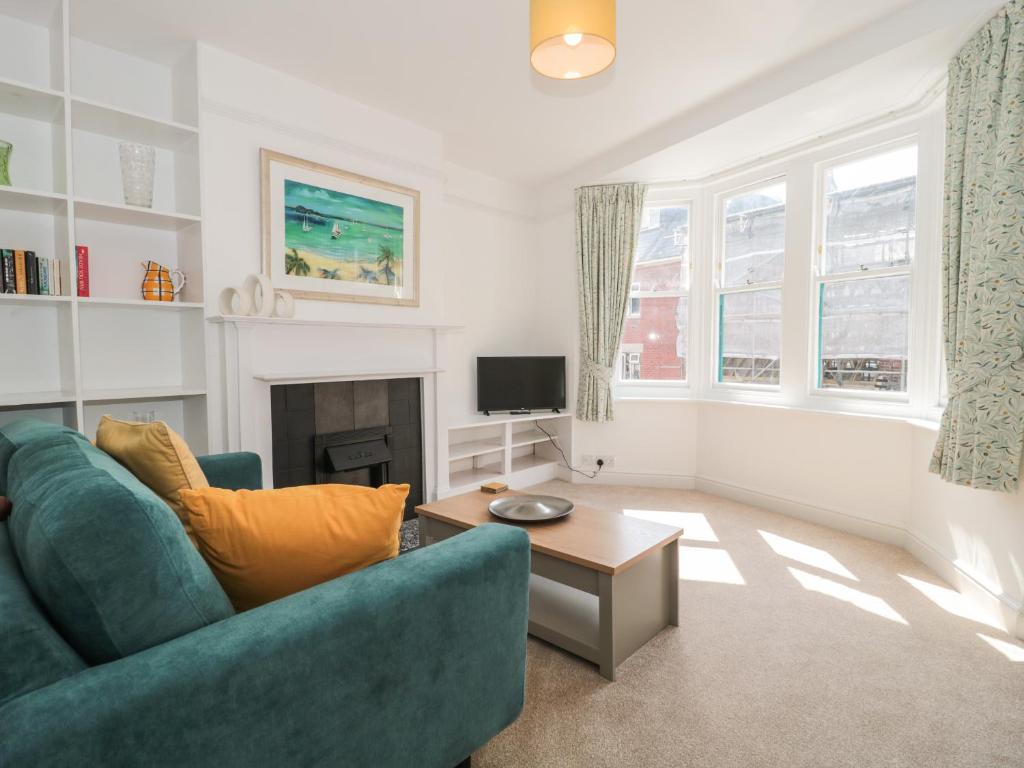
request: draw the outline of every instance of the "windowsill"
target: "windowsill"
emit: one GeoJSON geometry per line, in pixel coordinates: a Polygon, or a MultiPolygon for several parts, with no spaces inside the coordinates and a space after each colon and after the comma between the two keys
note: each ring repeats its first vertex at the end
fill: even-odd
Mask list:
{"type": "Polygon", "coordinates": [[[654,401],[677,400],[690,399],[690,388],[686,382],[672,381],[661,382],[649,380],[649,381],[617,382],[613,384],[613,400],[618,401],[622,400],[641,401],[647,400],[654,401]]]}
{"type": "Polygon", "coordinates": [[[726,390],[714,389],[704,396],[695,396],[691,389],[686,385],[669,388],[616,387],[612,395],[616,402],[674,402],[687,401],[697,404],[731,405],[777,409],[797,413],[840,416],[867,419],[899,420],[923,428],[937,430],[944,408],[937,406],[914,410],[906,401],[880,401],[869,398],[861,399],[830,397],[815,401],[808,396],[808,402],[799,404],[783,401],[780,391],[758,393],[747,390],[726,390]]]}

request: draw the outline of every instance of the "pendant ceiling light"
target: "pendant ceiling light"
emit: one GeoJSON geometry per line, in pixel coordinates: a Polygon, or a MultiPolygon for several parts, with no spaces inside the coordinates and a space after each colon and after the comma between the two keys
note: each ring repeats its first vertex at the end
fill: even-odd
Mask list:
{"type": "Polygon", "coordinates": [[[555,79],[578,79],[599,73],[612,64],[616,55],[615,15],[616,5],[615,0],[531,0],[530,8],[531,24],[531,64],[538,73],[555,79]]]}

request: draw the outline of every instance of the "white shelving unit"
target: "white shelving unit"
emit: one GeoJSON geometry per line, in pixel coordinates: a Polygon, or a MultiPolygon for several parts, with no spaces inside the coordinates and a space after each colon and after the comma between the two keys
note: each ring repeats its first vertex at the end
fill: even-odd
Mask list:
{"type": "Polygon", "coordinates": [[[501,481],[513,488],[523,488],[558,477],[567,478],[567,471],[557,449],[544,431],[550,434],[567,456],[572,456],[573,418],[571,413],[538,413],[527,415],[508,415],[480,416],[448,428],[448,462],[447,485],[442,481],[438,496],[447,497],[473,490],[486,482],[501,481]]]}
{"type": "Polygon", "coordinates": [[[99,418],[106,412],[123,417],[152,412],[181,432],[197,454],[208,450],[199,138],[199,92],[195,46],[160,51],[158,59],[121,50],[96,37],[90,19],[76,17],[77,0],[0,0],[0,138],[14,144],[10,167],[13,186],[0,187],[0,247],[35,251],[38,256],[61,259],[67,280],[63,297],[0,295],[0,424],[28,414],[73,426],[92,438],[99,418]],[[157,159],[152,210],[123,203],[118,148],[122,140],[154,145],[157,159]],[[139,293],[145,259],[185,272],[189,281],[178,302],[145,302],[139,293]],[[77,297],[75,244],[89,246],[90,298],[77,297]]]}

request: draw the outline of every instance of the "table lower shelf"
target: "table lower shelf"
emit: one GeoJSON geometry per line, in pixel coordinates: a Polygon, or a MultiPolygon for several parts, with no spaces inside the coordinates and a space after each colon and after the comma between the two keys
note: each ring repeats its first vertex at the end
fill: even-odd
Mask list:
{"type": "Polygon", "coordinates": [[[532,573],[530,579],[529,633],[594,663],[600,664],[600,618],[598,597],[532,573]]]}

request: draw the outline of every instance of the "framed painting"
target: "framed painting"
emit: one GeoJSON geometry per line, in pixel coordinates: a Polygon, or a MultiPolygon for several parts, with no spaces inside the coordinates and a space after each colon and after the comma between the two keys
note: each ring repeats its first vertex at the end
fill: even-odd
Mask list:
{"type": "Polygon", "coordinates": [[[295,298],[419,306],[419,192],[414,190],[261,148],[261,195],[263,238],[263,269],[276,289],[290,292],[295,298]]]}

